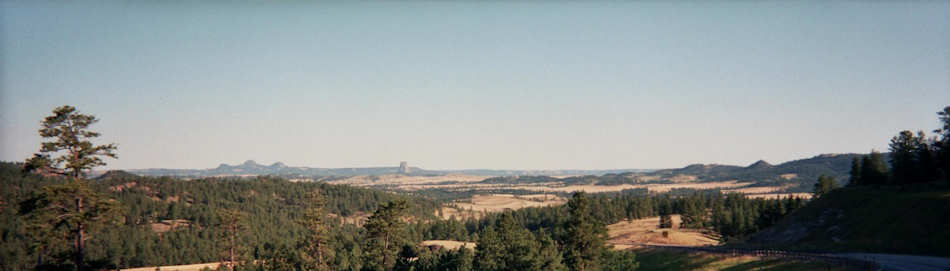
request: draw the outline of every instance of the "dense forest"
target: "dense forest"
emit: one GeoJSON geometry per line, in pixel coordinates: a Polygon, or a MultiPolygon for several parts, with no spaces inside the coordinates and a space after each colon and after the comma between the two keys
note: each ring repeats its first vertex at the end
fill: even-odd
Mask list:
{"type": "MultiPolygon", "coordinates": [[[[319,191],[324,199],[322,207],[328,226],[327,243],[335,255],[331,263],[334,269],[349,270],[365,269],[368,233],[365,220],[344,221],[343,217],[364,219],[390,202],[406,202],[399,214],[402,222],[399,245],[393,248],[395,259],[419,258],[419,261],[393,263],[429,266],[436,269],[444,267],[446,261],[475,266],[489,256],[474,257],[486,249],[487,235],[522,240],[527,245],[523,261],[553,262],[565,256],[558,253],[569,240],[570,206],[531,208],[488,215],[480,219],[441,220],[434,217],[438,204],[427,199],[347,186],[318,183],[297,183],[270,177],[246,178],[210,178],[187,180],[111,173],[91,183],[93,188],[120,202],[124,210],[119,224],[90,229],[87,257],[95,267],[133,267],[222,261],[227,246],[222,243],[227,233],[218,210],[237,210],[245,214],[244,228],[239,235],[240,259],[264,259],[299,254],[298,242],[306,237],[308,230],[298,222],[307,209],[308,192],[319,191]],[[415,245],[430,239],[478,242],[479,248],[470,255],[460,251],[425,251],[415,245]]],[[[665,195],[652,195],[643,190],[631,190],[621,193],[609,193],[586,196],[592,220],[602,226],[625,219],[635,219],[666,214],[684,214],[684,227],[705,228],[717,231],[728,237],[741,236],[769,226],[790,211],[805,203],[800,199],[771,200],[747,199],[737,194],[723,195],[716,192],[681,191],[665,195]]],[[[22,163],[0,163],[3,205],[1,221],[3,246],[0,258],[4,270],[29,270],[38,264],[55,269],[69,267],[69,245],[55,245],[44,248],[28,231],[17,203],[30,198],[39,187],[65,181],[61,178],[24,173],[22,163]]],[[[607,252],[604,257],[623,262],[625,252],[607,252]]]]}
{"type": "MultiPolygon", "coordinates": [[[[221,220],[217,210],[237,210],[247,214],[244,223],[247,227],[241,237],[246,258],[260,257],[267,251],[290,245],[302,236],[304,229],[294,221],[300,218],[309,191],[320,191],[326,199],[325,209],[333,229],[331,235],[338,240],[336,250],[345,252],[352,249],[356,241],[353,237],[361,230],[355,225],[343,223],[342,218],[370,214],[384,203],[400,200],[411,200],[412,204],[406,210],[406,215],[420,219],[432,219],[437,204],[424,199],[407,197],[379,191],[318,183],[293,183],[280,179],[265,177],[249,179],[226,179],[208,178],[189,181],[171,178],[125,176],[114,178],[105,178],[92,182],[93,189],[106,194],[120,202],[124,210],[119,224],[92,230],[87,256],[107,266],[128,267],[221,261],[221,220]],[[172,228],[159,233],[155,228],[172,228]]],[[[23,174],[23,164],[4,162],[0,164],[0,181],[3,187],[0,223],[2,227],[3,252],[0,256],[0,265],[6,270],[28,270],[39,262],[54,261],[70,248],[65,245],[53,245],[42,252],[33,247],[35,239],[28,234],[24,216],[18,214],[18,204],[32,196],[40,187],[66,181],[57,177],[46,177],[35,174],[23,174]]]]}

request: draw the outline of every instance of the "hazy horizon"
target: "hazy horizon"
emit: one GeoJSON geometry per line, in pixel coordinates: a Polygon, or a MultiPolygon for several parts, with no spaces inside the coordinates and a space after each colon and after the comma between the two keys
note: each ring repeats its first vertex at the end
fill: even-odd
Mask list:
{"type": "MultiPolygon", "coordinates": [[[[616,168],[431,168],[407,161],[410,168],[420,168],[425,170],[444,171],[476,170],[521,171],[595,171],[618,170],[656,170],[680,168],[695,164],[712,164],[732,166],[748,166],[757,162],[761,159],[745,164],[727,164],[714,162],[706,163],[693,163],[661,168],[640,168],[636,167],[616,168]]],[[[277,160],[268,162],[264,162],[253,159],[246,159],[242,161],[228,162],[222,162],[213,166],[174,168],[159,168],[155,167],[143,168],[111,168],[114,169],[131,170],[144,169],[195,169],[199,170],[216,168],[224,164],[231,166],[238,166],[248,161],[252,161],[259,165],[265,166],[269,166],[279,162],[288,167],[330,168],[332,169],[341,168],[398,168],[401,161],[387,165],[369,165],[357,166],[335,167],[325,167],[317,165],[300,165],[288,164],[282,161],[277,160]]],[[[785,161],[764,161],[770,164],[776,165],[797,160],[813,158],[820,155],[833,154],[837,154],[846,155],[855,153],[823,153],[810,156],[797,158],[785,161]]],[[[99,172],[106,169],[98,168],[99,172]]]]}
{"type": "Polygon", "coordinates": [[[932,130],[938,127],[936,112],[950,103],[950,2],[888,2],[586,3],[465,3],[461,2],[339,3],[142,3],[108,2],[86,3],[1,1],[0,10],[0,161],[22,161],[40,148],[39,122],[57,106],[69,104],[102,120],[91,129],[103,133],[97,143],[117,143],[119,158],[98,169],[213,168],[222,163],[235,164],[251,159],[265,165],[279,161],[288,165],[326,168],[396,166],[400,160],[425,169],[670,169],[696,163],[746,165],[761,159],[776,164],[826,153],[865,153],[873,149],[887,151],[887,141],[901,130],[932,130]]]}

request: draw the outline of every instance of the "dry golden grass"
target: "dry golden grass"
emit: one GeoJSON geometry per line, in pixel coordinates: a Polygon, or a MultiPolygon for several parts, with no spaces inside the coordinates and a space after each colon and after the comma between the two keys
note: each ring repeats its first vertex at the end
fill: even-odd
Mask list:
{"type": "Polygon", "coordinates": [[[660,179],[660,176],[652,175],[639,175],[634,177],[634,179],[638,182],[646,182],[655,181],[660,179]]]}
{"type": "Polygon", "coordinates": [[[773,193],[784,189],[790,186],[768,186],[766,187],[747,187],[734,189],[730,189],[722,190],[723,193],[732,193],[753,194],[762,194],[773,193]]]}
{"type": "Polygon", "coordinates": [[[153,231],[157,233],[162,233],[167,232],[179,227],[190,227],[191,223],[189,220],[179,219],[174,220],[164,220],[159,222],[151,223],[150,226],[153,231]]]}
{"type": "Polygon", "coordinates": [[[451,250],[462,248],[462,247],[474,250],[477,243],[471,242],[467,242],[448,240],[427,240],[422,242],[422,246],[437,246],[442,247],[446,249],[451,250]]]}
{"type": "Polygon", "coordinates": [[[812,197],[812,193],[782,193],[781,191],[791,187],[794,185],[788,184],[790,185],[761,187],[748,187],[733,189],[722,190],[723,193],[740,193],[745,195],[745,197],[752,198],[756,198],[773,199],[793,197],[808,199],[812,197]]]}
{"type": "Polygon", "coordinates": [[[219,262],[215,262],[211,263],[206,263],[185,265],[165,266],[158,266],[144,267],[124,269],[119,269],[122,271],[153,271],[157,270],[168,271],[197,271],[206,268],[213,270],[217,269],[221,263],[219,262]]]}
{"type": "Polygon", "coordinates": [[[745,196],[749,198],[754,198],[775,199],[792,197],[796,197],[805,199],[809,199],[814,195],[810,193],[768,193],[766,194],[746,194],[745,196]]]}
{"type": "Polygon", "coordinates": [[[671,245],[694,246],[714,245],[719,243],[717,237],[691,230],[679,230],[681,219],[679,215],[673,215],[673,228],[669,229],[661,229],[658,227],[659,221],[659,217],[654,217],[635,220],[627,220],[607,226],[608,232],[608,238],[607,243],[613,245],[615,249],[625,249],[636,246],[638,244],[658,244],[671,245]],[[666,237],[663,236],[663,231],[668,231],[670,236],[666,237]]]}
{"type": "Polygon", "coordinates": [[[697,176],[691,175],[678,175],[671,177],[669,180],[675,183],[692,182],[697,180],[697,176]]]}
{"type": "Polygon", "coordinates": [[[436,184],[444,182],[451,182],[468,183],[479,182],[489,177],[485,176],[481,176],[458,174],[454,174],[435,176],[411,176],[396,174],[387,174],[389,175],[370,176],[364,175],[351,177],[340,180],[331,181],[328,183],[339,184],[346,184],[356,186],[366,186],[389,185],[403,186],[416,185],[436,184]]]}
{"type": "Polygon", "coordinates": [[[684,183],[662,184],[633,184],[611,185],[581,185],[559,186],[530,186],[526,185],[518,186],[511,186],[510,189],[517,189],[544,192],[569,192],[582,191],[590,193],[612,192],[616,192],[629,189],[645,188],[652,192],[668,192],[673,189],[682,188],[702,190],[705,189],[722,189],[737,188],[747,186],[753,184],[752,182],[739,182],[734,180],[732,181],[696,183],[684,183]]]}
{"type": "Polygon", "coordinates": [[[447,206],[442,208],[442,218],[447,218],[455,217],[460,219],[470,217],[480,217],[483,213],[501,212],[507,210],[515,210],[530,207],[539,207],[559,205],[566,203],[566,199],[553,195],[539,194],[541,195],[529,195],[491,194],[486,195],[476,195],[466,201],[454,202],[447,206]]]}
{"type": "Polygon", "coordinates": [[[798,175],[793,173],[790,173],[786,174],[781,174],[779,177],[783,179],[788,180],[799,177],[798,176],[798,175]]]}
{"type": "MultiPolygon", "coordinates": [[[[330,183],[367,187],[377,187],[407,191],[417,191],[431,189],[486,191],[484,190],[518,190],[543,193],[567,193],[581,191],[592,193],[615,192],[631,189],[646,189],[651,192],[658,193],[669,192],[674,189],[693,189],[698,190],[721,189],[725,192],[735,192],[744,194],[752,198],[776,198],[794,196],[809,198],[808,193],[778,193],[789,186],[749,187],[754,182],[740,182],[736,180],[715,182],[695,182],[699,177],[692,175],[677,175],[670,178],[673,183],[641,183],[644,182],[658,180],[660,176],[635,176],[631,183],[618,185],[566,185],[560,181],[520,184],[498,183],[479,183],[492,176],[482,176],[459,174],[454,174],[439,176],[411,176],[396,174],[375,176],[355,176],[340,180],[330,181],[330,183]]],[[[462,202],[442,209],[442,217],[480,217],[482,213],[529,207],[547,206],[555,203],[538,204],[532,203],[518,203],[530,197],[521,195],[518,201],[509,196],[495,195],[498,197],[484,196],[476,196],[473,202],[466,203],[462,202]]],[[[790,179],[798,176],[794,174],[782,174],[782,178],[790,179]]]]}
{"type": "MultiPolygon", "coordinates": [[[[371,214],[364,212],[357,212],[348,216],[344,216],[340,221],[341,225],[346,224],[351,224],[361,226],[367,221],[371,214]]],[[[330,219],[340,219],[340,215],[334,213],[330,213],[326,215],[330,219]]]]}

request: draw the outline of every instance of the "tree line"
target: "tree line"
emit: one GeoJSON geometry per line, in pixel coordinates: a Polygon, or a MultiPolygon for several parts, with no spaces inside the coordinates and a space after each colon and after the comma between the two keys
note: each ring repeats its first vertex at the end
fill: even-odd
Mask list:
{"type": "Polygon", "coordinates": [[[885,160],[885,155],[873,150],[870,154],[853,160],[850,172],[849,185],[902,185],[947,180],[950,175],[950,105],[937,112],[940,127],[934,130],[937,136],[929,137],[922,130],[915,133],[908,130],[901,131],[889,141],[889,157],[885,160]]]}

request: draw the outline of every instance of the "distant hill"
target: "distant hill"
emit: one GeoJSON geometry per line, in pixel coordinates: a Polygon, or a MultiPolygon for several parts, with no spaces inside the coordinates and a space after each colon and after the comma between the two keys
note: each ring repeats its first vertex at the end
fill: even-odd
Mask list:
{"type": "Polygon", "coordinates": [[[119,180],[134,179],[139,177],[138,175],[130,173],[126,171],[120,170],[109,170],[103,174],[96,177],[95,179],[100,180],[119,180]]]}
{"type": "Polygon", "coordinates": [[[774,185],[778,183],[790,183],[813,182],[822,174],[834,177],[841,183],[847,183],[852,160],[864,154],[823,154],[809,158],[791,161],[777,165],[772,165],[765,161],[760,160],[748,166],[742,166],[711,164],[696,164],[677,169],[658,170],[650,174],[662,178],[671,178],[681,175],[695,176],[698,181],[725,181],[729,180],[752,181],[762,185],[774,185]]]}
{"type": "Polygon", "coordinates": [[[834,177],[841,184],[847,183],[852,160],[862,154],[823,154],[809,158],[792,161],[776,165],[760,160],[748,166],[743,166],[712,164],[693,164],[682,168],[651,171],[608,173],[601,175],[584,175],[562,178],[554,178],[542,175],[514,176],[503,176],[486,179],[481,183],[508,184],[548,183],[557,182],[567,185],[610,185],[656,183],[713,182],[729,181],[750,182],[754,183],[750,187],[764,186],[777,187],[784,187],[782,192],[811,192],[814,183],[820,175],[826,175],[834,177]]]}
{"type": "MultiPolygon", "coordinates": [[[[168,176],[191,177],[226,176],[248,176],[267,175],[286,176],[290,177],[295,176],[307,177],[312,176],[345,176],[399,174],[399,166],[387,167],[337,168],[291,167],[279,162],[269,165],[259,164],[253,160],[248,160],[243,163],[236,165],[220,164],[217,168],[203,169],[170,169],[162,168],[140,169],[130,169],[126,171],[145,176],[168,176]]],[[[650,170],[635,169],[589,170],[501,170],[479,169],[447,170],[428,170],[417,167],[410,167],[409,175],[431,175],[460,174],[494,176],[541,175],[561,176],[566,175],[598,175],[611,173],[634,172],[645,172],[650,170]]]]}
{"type": "MultiPolygon", "coordinates": [[[[203,169],[169,169],[163,168],[141,169],[130,169],[129,172],[146,176],[168,176],[191,177],[226,176],[251,176],[266,175],[289,176],[336,176],[369,175],[395,174],[399,173],[399,166],[387,167],[343,168],[322,168],[300,167],[290,167],[281,162],[277,162],[270,165],[265,165],[259,164],[253,160],[248,160],[243,163],[236,165],[220,164],[217,168],[203,169]]],[[[427,171],[416,167],[410,167],[410,172],[421,175],[428,174],[435,174],[436,172],[427,171]]]]}

